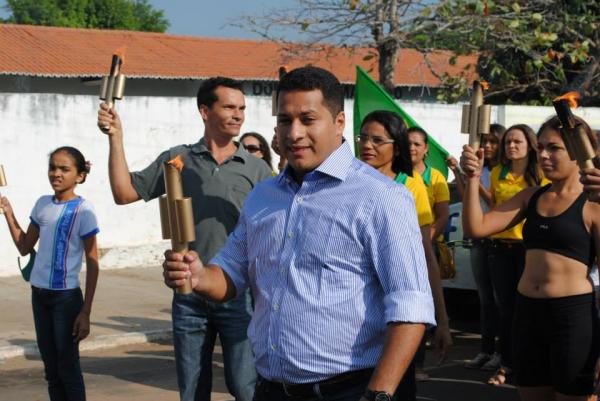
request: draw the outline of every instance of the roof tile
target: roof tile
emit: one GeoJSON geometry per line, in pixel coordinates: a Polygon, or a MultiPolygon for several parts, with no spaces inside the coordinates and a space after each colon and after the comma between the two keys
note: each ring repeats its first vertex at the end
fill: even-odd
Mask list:
{"type": "MultiPolygon", "coordinates": [[[[58,77],[98,77],[108,73],[112,53],[119,47],[126,46],[125,59],[122,70],[127,77],[169,79],[201,79],[218,75],[223,75],[246,80],[276,80],[278,66],[285,64],[292,68],[310,63],[332,70],[341,81],[350,83],[355,81],[355,66],[359,65],[368,70],[377,78],[377,59],[363,60],[373,49],[365,48],[334,48],[316,53],[310,58],[291,55],[275,43],[267,41],[222,39],[127,31],[65,28],[7,24],[0,24],[0,75],[20,75],[58,77]]],[[[426,64],[422,54],[412,49],[402,49],[396,67],[395,81],[402,86],[439,86],[440,82],[426,64]]],[[[447,63],[451,53],[440,52],[429,55],[430,63],[438,73],[458,74],[468,63],[475,64],[476,56],[459,56],[455,65],[447,63]]]]}

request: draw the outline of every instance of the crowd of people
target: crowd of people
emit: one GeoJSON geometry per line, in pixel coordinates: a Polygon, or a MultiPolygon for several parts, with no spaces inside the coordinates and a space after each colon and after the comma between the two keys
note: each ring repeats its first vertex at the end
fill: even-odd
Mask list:
{"type": "MultiPolygon", "coordinates": [[[[343,87],[331,72],[315,67],[301,67],[283,75],[277,89],[277,123],[271,148],[281,157],[275,169],[267,140],[255,131],[240,136],[246,104],[240,81],[221,77],[204,80],[197,93],[197,106],[205,127],[198,143],[168,148],[143,170],[131,172],[126,160],[120,115],[103,102],[98,112],[97,125],[109,139],[109,185],[117,205],[154,199],[166,193],[162,164],[180,155],[184,165],[181,176],[185,195],[192,198],[196,238],[187,254],[166,251],[163,273],[165,284],[175,290],[191,280],[193,293],[173,292],[172,311],[173,337],[178,385],[182,401],[210,400],[212,385],[212,355],[217,336],[222,344],[226,386],[236,400],[274,401],[283,400],[416,400],[416,381],[428,379],[423,367],[426,338],[430,338],[442,362],[453,343],[441,283],[440,264],[446,252],[443,234],[449,218],[449,189],[443,174],[426,163],[428,136],[420,127],[408,128],[400,116],[390,111],[373,111],[361,121],[356,158],[343,136],[345,121],[343,87]]],[[[542,124],[537,134],[524,123],[505,128],[493,123],[479,150],[465,145],[460,160],[447,159],[463,203],[463,229],[471,244],[471,264],[481,303],[481,351],[464,367],[493,371],[488,384],[499,385],[513,379],[523,400],[595,400],[596,364],[600,351],[598,316],[590,273],[600,251],[600,169],[580,170],[567,151],[555,116],[542,124]]],[[[91,203],[74,193],[91,169],[79,150],[64,146],[50,153],[48,175],[54,194],[41,196],[32,210],[28,230],[22,230],[6,197],[0,200],[12,238],[21,254],[28,255],[39,240],[31,281],[35,328],[51,401],[86,399],[77,343],[89,334],[91,309],[99,271],[96,244],[98,225],[91,203]],[[85,253],[87,271],[84,297],[78,277],[85,253]]],[[[583,120],[578,119],[596,150],[598,138],[583,120]]]]}

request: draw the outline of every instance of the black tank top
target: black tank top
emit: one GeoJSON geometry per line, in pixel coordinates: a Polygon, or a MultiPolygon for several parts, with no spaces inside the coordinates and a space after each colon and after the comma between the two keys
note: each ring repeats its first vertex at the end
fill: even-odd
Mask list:
{"type": "Polygon", "coordinates": [[[588,266],[593,264],[595,256],[595,249],[593,235],[587,231],[583,218],[583,206],[587,200],[584,192],[563,212],[557,216],[543,217],[537,211],[537,202],[540,196],[550,188],[550,183],[535,192],[530,198],[526,213],[526,219],[523,229],[523,241],[526,249],[541,249],[560,254],[581,262],[588,266]]]}

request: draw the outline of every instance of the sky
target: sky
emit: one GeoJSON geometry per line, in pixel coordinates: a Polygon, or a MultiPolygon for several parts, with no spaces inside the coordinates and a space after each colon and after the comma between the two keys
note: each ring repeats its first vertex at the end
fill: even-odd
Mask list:
{"type": "MultiPolygon", "coordinates": [[[[258,15],[276,7],[288,7],[295,4],[294,0],[160,0],[150,0],[149,3],[156,9],[162,9],[165,13],[166,18],[170,21],[171,25],[167,32],[173,34],[245,39],[258,39],[259,35],[231,25],[243,15],[258,15]]],[[[5,18],[10,15],[4,8],[6,4],[6,0],[0,0],[0,17],[5,18]]]]}

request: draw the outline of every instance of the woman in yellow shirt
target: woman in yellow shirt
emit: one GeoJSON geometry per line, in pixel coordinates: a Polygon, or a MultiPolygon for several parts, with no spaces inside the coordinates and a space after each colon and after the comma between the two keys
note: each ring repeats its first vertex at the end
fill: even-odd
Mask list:
{"type": "MultiPolygon", "coordinates": [[[[430,284],[434,301],[437,325],[434,342],[436,347],[440,352],[440,359],[443,359],[452,342],[442,290],[438,264],[433,251],[430,239],[430,232],[433,219],[428,199],[426,188],[419,174],[413,171],[410,157],[406,127],[401,117],[394,113],[387,111],[375,111],[368,114],[363,121],[358,139],[360,159],[395,181],[404,185],[412,192],[415,202],[427,264],[430,284]]],[[[415,391],[414,376],[407,372],[398,390],[402,391],[407,381],[411,381],[412,391],[415,391]]],[[[399,399],[414,399],[414,394],[401,393],[399,399]]]]}
{"type": "Polygon", "coordinates": [[[426,132],[422,129],[418,127],[413,127],[408,129],[408,134],[411,160],[413,167],[421,176],[427,188],[428,195],[434,218],[434,221],[430,230],[431,240],[436,239],[443,235],[449,219],[449,205],[450,195],[447,182],[443,174],[438,170],[430,166],[425,163],[425,158],[428,151],[428,138],[426,132]]]}
{"type": "MultiPolygon", "coordinates": [[[[434,244],[434,251],[439,261],[449,260],[449,252],[443,236],[449,220],[449,205],[450,195],[448,185],[446,179],[440,171],[426,164],[425,160],[428,150],[428,137],[425,131],[418,127],[412,127],[407,130],[408,134],[411,161],[413,168],[421,177],[426,186],[429,201],[433,214],[434,221],[431,227],[430,234],[430,239],[434,244]]],[[[417,380],[426,380],[429,378],[423,369],[425,357],[425,341],[422,342],[417,352],[416,361],[416,372],[417,380]]]]}
{"type": "MultiPolygon", "coordinates": [[[[512,357],[511,353],[512,341],[511,329],[518,282],[525,266],[525,249],[523,245],[522,228],[524,220],[506,230],[491,236],[491,248],[488,254],[491,277],[498,308],[500,320],[500,327],[499,344],[501,359],[501,368],[490,378],[489,383],[495,385],[503,384],[506,380],[506,375],[512,371],[512,357]]],[[[524,124],[517,124],[508,128],[500,143],[500,164],[492,169],[490,177],[490,188],[493,208],[501,205],[526,188],[544,185],[549,182],[543,176],[537,162],[537,139],[534,131],[528,126],[524,124]]]]}

